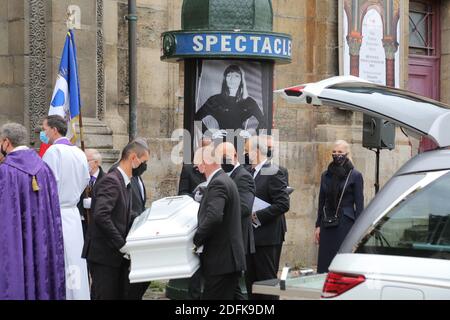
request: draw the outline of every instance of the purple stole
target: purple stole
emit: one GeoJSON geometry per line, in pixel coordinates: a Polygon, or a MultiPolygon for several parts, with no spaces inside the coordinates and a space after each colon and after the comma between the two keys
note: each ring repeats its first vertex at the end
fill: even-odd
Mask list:
{"type": "Polygon", "coordinates": [[[53,143],[53,144],[57,145],[56,144],[68,145],[69,146],[73,146],[75,145],[71,143],[68,138],[65,137],[53,143]]]}

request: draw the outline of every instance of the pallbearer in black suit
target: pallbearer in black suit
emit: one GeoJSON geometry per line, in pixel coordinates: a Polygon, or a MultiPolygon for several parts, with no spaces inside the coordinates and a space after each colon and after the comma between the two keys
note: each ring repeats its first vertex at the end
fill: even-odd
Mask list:
{"type": "MultiPolygon", "coordinates": [[[[144,212],[146,208],[145,206],[147,201],[145,184],[141,176],[147,169],[147,161],[143,161],[137,168],[133,168],[132,172],[131,183],[132,204],[131,211],[130,228],[134,220],[134,219],[144,212]]],[[[139,145],[148,150],[150,149],[147,143],[144,138],[136,138],[133,142],[139,145]]],[[[118,163],[113,164],[108,172],[111,172],[119,166],[119,161],[118,163]]]]}
{"type": "MultiPolygon", "coordinates": [[[[130,180],[131,192],[131,205],[130,218],[129,222],[131,227],[135,219],[145,211],[147,198],[145,185],[142,176],[147,169],[147,161],[143,161],[138,167],[132,169],[132,176],[130,180]]],[[[128,300],[141,300],[147,289],[150,283],[151,282],[144,282],[140,283],[130,283],[125,298],[128,300]]],[[[139,137],[132,141],[143,148],[149,150],[149,146],[144,138],[139,137]]],[[[115,164],[110,168],[109,173],[119,166],[119,162],[115,164]]]]}
{"type": "Polygon", "coordinates": [[[245,257],[242,234],[240,204],[238,190],[232,179],[221,169],[220,160],[215,158],[213,146],[209,145],[196,151],[194,162],[199,164],[199,169],[207,179],[207,186],[201,201],[198,214],[198,227],[194,237],[194,243],[200,255],[202,273],[205,281],[202,299],[206,300],[217,299],[232,300],[241,274],[245,269],[245,257]]]}
{"type": "MultiPolygon", "coordinates": [[[[217,148],[218,154],[222,159],[222,168],[234,181],[238,189],[240,199],[241,217],[241,221],[245,254],[248,260],[249,255],[255,253],[255,245],[251,218],[252,210],[255,194],[255,184],[252,176],[238,161],[237,153],[232,143],[227,142],[220,144],[217,148]],[[222,156],[219,152],[223,152],[222,156]]],[[[241,300],[245,298],[241,291],[239,284],[236,290],[235,300],[241,300]]]]}
{"type": "MultiPolygon", "coordinates": [[[[205,176],[198,169],[198,165],[195,163],[188,163],[183,165],[179,182],[178,195],[188,195],[195,198],[195,191],[198,185],[206,181],[205,176]]],[[[199,268],[192,276],[189,281],[187,299],[192,300],[200,300],[201,296],[202,288],[202,280],[201,271],[199,268]]],[[[201,141],[202,147],[209,145],[212,141],[208,137],[203,137],[201,141]]]]}
{"type": "Polygon", "coordinates": [[[92,278],[91,291],[91,298],[97,300],[107,300],[126,299],[129,286],[129,268],[130,262],[125,256],[126,237],[129,231],[131,216],[131,187],[130,180],[132,176],[132,170],[138,167],[149,159],[149,150],[135,142],[130,142],[123,150],[118,167],[103,177],[94,187],[94,195],[92,203],[92,219],[88,227],[88,231],[82,254],[83,258],[87,259],[92,278]]]}
{"type": "MultiPolygon", "coordinates": [[[[179,186],[178,195],[187,195],[193,197],[195,200],[195,193],[194,191],[198,185],[206,181],[205,177],[198,169],[197,164],[183,164],[180,179],[179,186]]],[[[201,271],[199,268],[192,276],[189,280],[188,288],[187,299],[192,300],[201,300],[202,284],[202,278],[201,271]]]]}
{"type": "Polygon", "coordinates": [[[253,135],[247,142],[245,148],[249,155],[250,161],[252,165],[252,172],[256,187],[255,206],[261,200],[268,204],[266,207],[252,213],[256,252],[252,255],[248,262],[247,271],[247,288],[250,299],[277,299],[277,296],[255,295],[251,293],[251,286],[254,281],[259,281],[277,278],[277,274],[279,267],[279,263],[282,247],[287,229],[286,224],[285,214],[289,209],[289,197],[286,190],[287,184],[286,177],[278,166],[268,161],[267,156],[267,136],[258,137],[253,135]]]}

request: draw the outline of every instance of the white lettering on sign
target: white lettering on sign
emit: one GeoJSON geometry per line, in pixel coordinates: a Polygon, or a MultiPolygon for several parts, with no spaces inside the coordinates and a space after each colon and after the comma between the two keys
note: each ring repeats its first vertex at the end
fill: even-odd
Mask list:
{"type": "Polygon", "coordinates": [[[281,46],[282,42],[281,39],[277,38],[276,40],[275,38],[274,45],[274,52],[277,54],[281,54],[282,50],[280,46],[281,46]]]}
{"type": "Polygon", "coordinates": [[[246,38],[243,36],[239,36],[237,37],[236,38],[236,51],[240,52],[244,52],[245,51],[247,47],[244,45],[242,45],[242,42],[246,42],[246,38]]]}
{"type": "Polygon", "coordinates": [[[218,43],[218,37],[213,35],[207,35],[206,38],[206,45],[205,50],[208,52],[210,52],[212,46],[218,43]]]}
{"type": "Polygon", "coordinates": [[[287,43],[288,41],[288,50],[287,55],[290,56],[291,56],[292,48],[292,41],[288,40],[287,43]]]}
{"type": "Polygon", "coordinates": [[[256,53],[258,52],[258,44],[260,40],[261,42],[261,37],[255,36],[251,36],[250,38],[253,42],[253,52],[256,53]]]}
{"type": "Polygon", "coordinates": [[[203,37],[200,35],[196,35],[195,37],[194,35],[193,42],[194,43],[193,50],[197,52],[204,50],[203,49],[203,37]]]}
{"type": "Polygon", "coordinates": [[[230,43],[231,37],[232,39],[231,35],[224,35],[220,38],[222,38],[221,45],[221,51],[224,52],[231,52],[230,43]]]}
{"type": "Polygon", "coordinates": [[[267,53],[272,54],[272,49],[270,41],[270,39],[266,37],[264,40],[263,46],[261,52],[262,53],[267,53]]]}
{"type": "Polygon", "coordinates": [[[215,53],[223,52],[224,53],[233,53],[237,54],[244,53],[260,55],[276,55],[291,56],[291,40],[281,37],[268,36],[250,35],[215,34],[198,34],[191,37],[192,45],[190,50],[194,52],[215,53]]]}

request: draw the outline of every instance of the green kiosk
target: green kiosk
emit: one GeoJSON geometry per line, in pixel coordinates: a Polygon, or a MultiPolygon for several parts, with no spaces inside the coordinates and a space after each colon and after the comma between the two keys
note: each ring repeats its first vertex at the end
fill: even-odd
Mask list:
{"type": "MultiPolygon", "coordinates": [[[[162,33],[162,56],[160,60],[177,63],[184,60],[184,127],[190,134],[191,151],[200,146],[202,136],[224,137],[231,132],[242,136],[257,134],[264,131],[270,134],[273,120],[273,79],[274,63],[291,63],[292,41],[290,35],[272,32],[273,26],[273,12],[271,0],[184,0],[182,5],[181,30],[162,33]]],[[[174,279],[169,281],[165,291],[169,299],[186,299],[189,279],[174,279]]],[[[192,159],[192,153],[184,156],[185,161],[192,159]]],[[[241,278],[241,290],[246,293],[244,282],[241,278]]],[[[238,154],[243,153],[238,147],[238,154]]]]}

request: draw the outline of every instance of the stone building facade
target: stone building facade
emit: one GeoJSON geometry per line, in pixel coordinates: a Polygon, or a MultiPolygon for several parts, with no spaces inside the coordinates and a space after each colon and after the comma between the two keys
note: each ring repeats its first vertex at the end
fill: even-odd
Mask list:
{"type": "MultiPolygon", "coordinates": [[[[127,0],[0,0],[0,100],[0,125],[9,121],[21,122],[30,129],[30,142],[35,147],[39,147],[38,134],[41,118],[46,115],[55,82],[66,31],[66,9],[71,3],[81,8],[81,30],[75,30],[78,58],[86,146],[100,149],[105,157],[106,168],[117,159],[119,150],[128,142],[127,59],[128,55],[126,14],[127,0]]],[[[274,99],[274,128],[279,129],[281,162],[289,171],[291,186],[296,189],[291,198],[291,210],[287,214],[288,232],[282,255],[282,264],[312,266],[316,263],[317,249],[313,242],[314,223],[316,218],[320,175],[329,162],[332,144],[337,138],[351,142],[354,164],[364,174],[366,205],[374,195],[375,154],[361,147],[362,133],[362,115],[346,111],[288,104],[279,98],[274,99]]],[[[160,36],[163,31],[180,29],[182,0],[138,0],[138,108],[138,135],[147,138],[151,147],[151,158],[145,178],[149,201],[176,194],[181,166],[169,161],[172,149],[178,142],[171,139],[172,131],[183,126],[183,64],[160,62],[161,49],[160,36]]],[[[275,66],[274,87],[279,88],[318,80],[338,74],[338,1],[318,0],[273,0],[274,31],[291,34],[293,41],[293,57],[291,65],[275,66]]],[[[397,131],[396,150],[381,152],[381,185],[413,154],[410,143],[401,132],[397,131]]],[[[448,83],[450,75],[450,43],[442,40],[440,55],[441,101],[450,103],[448,83]]],[[[450,1],[440,1],[439,5],[441,16],[441,39],[450,38],[450,1]]],[[[403,87],[407,88],[407,70],[403,70],[403,87]]],[[[407,39],[409,29],[406,18],[403,37],[407,39]]],[[[402,58],[407,65],[407,43],[402,58]]],[[[403,9],[408,14],[408,1],[404,1],[403,9]]]]}

